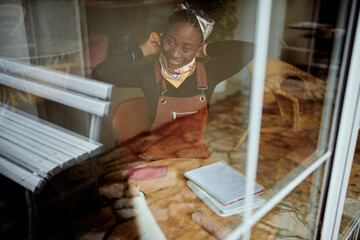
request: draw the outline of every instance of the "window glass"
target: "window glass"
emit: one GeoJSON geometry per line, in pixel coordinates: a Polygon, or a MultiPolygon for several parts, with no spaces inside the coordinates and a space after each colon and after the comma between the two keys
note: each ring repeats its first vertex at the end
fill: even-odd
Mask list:
{"type": "Polygon", "coordinates": [[[359,152],[360,154],[359,136],[358,138],[353,163],[346,195],[344,208],[342,217],[338,239],[354,239],[358,238],[359,230],[358,232],[359,226],[358,222],[359,216],[359,185],[360,187],[359,178],[359,152]]]}
{"type": "Polygon", "coordinates": [[[269,44],[269,57],[265,77],[265,84],[260,142],[257,177],[269,184],[267,188],[281,189],[281,185],[288,183],[320,157],[329,146],[329,133],[334,119],[336,88],[341,89],[339,79],[344,46],[346,37],[347,18],[345,13],[349,10],[349,5],[333,1],[330,5],[322,1],[308,1],[304,2],[296,1],[275,1],[273,5],[270,37],[269,44]]]}
{"type": "Polygon", "coordinates": [[[320,192],[321,192],[322,183],[323,165],[320,168],[308,177],[266,215],[260,220],[252,230],[251,239],[261,239],[265,238],[274,239],[315,239],[318,228],[317,218],[319,212],[318,203],[321,196],[320,192]]]}
{"type": "MultiPolygon", "coordinates": [[[[64,132],[82,136],[90,142],[96,141],[102,144],[101,150],[89,152],[86,156],[94,157],[96,165],[92,170],[97,177],[100,206],[80,214],[64,233],[42,230],[41,234],[74,234],[113,238],[124,237],[134,238],[140,234],[154,234],[153,240],[163,235],[170,239],[189,239],[195,236],[202,240],[213,236],[222,239],[243,222],[242,212],[226,217],[216,215],[188,186],[184,173],[195,168],[223,161],[245,175],[249,128],[250,96],[253,77],[257,2],[249,0],[236,0],[220,1],[216,6],[202,0],[197,11],[192,3],[188,6],[176,0],[129,1],[63,0],[13,1],[7,0],[0,3],[0,100],[7,109],[16,108],[36,116],[64,132]],[[137,179],[134,184],[148,203],[129,193],[129,175],[137,179]],[[150,229],[143,227],[144,222],[152,224],[150,229]],[[103,106],[104,112],[97,113],[98,106],[103,106]]],[[[263,101],[256,182],[263,187],[256,210],[273,197],[332,147],[329,140],[334,117],[336,92],[342,88],[339,80],[348,20],[349,6],[336,1],[273,0],[263,101]]],[[[272,238],[311,238],[316,234],[317,218],[323,173],[322,164],[255,226],[252,239],[272,238]]],[[[64,172],[50,189],[52,194],[70,182],[75,185],[81,180],[87,179],[91,170],[88,165],[68,169],[64,163],[64,172]]],[[[74,163],[86,155],[76,155],[74,163]]],[[[213,179],[222,180],[214,174],[213,179]]]]}

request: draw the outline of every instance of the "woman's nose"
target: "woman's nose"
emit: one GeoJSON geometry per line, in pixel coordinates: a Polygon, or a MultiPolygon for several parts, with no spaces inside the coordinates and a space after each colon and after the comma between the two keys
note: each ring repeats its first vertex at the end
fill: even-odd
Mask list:
{"type": "Polygon", "coordinates": [[[176,48],[172,49],[171,53],[172,57],[177,58],[177,57],[181,57],[181,50],[180,49],[175,47],[176,48]]]}

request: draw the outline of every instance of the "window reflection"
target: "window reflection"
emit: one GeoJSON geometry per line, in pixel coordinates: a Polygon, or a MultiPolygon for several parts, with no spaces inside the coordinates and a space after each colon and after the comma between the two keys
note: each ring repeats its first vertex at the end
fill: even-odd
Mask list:
{"type": "Polygon", "coordinates": [[[1,56],[19,60],[27,61],[37,65],[58,64],[56,63],[71,61],[71,59],[65,59],[81,51],[82,45],[78,42],[82,35],[80,25],[79,10],[76,1],[9,1],[9,3],[1,3],[4,35],[1,40],[1,56]],[[5,30],[5,27],[13,29],[5,30]]]}
{"type": "MultiPolygon", "coordinates": [[[[335,72],[339,73],[340,65],[340,59],[332,59],[335,42],[341,51],[346,31],[341,23],[337,22],[339,17],[336,10],[339,3],[332,2],[331,11],[327,12],[324,1],[310,2],[302,6],[299,1],[288,1],[279,8],[273,9],[272,29],[274,29],[274,34],[270,37],[280,41],[270,41],[269,55],[277,56],[277,59],[269,59],[267,64],[261,136],[260,143],[260,155],[258,167],[258,177],[266,176],[266,172],[271,172],[265,166],[282,165],[276,171],[276,178],[268,176],[269,183],[274,187],[284,179],[292,179],[316,159],[317,154],[321,154],[323,150],[318,149],[321,142],[325,142],[329,139],[322,139],[321,133],[326,131],[329,127],[324,119],[324,111],[330,115],[333,110],[328,108],[324,110],[326,100],[333,103],[327,96],[334,94],[327,88],[328,83],[336,84],[338,79],[332,77],[335,72]],[[278,13],[283,14],[282,31],[280,31],[278,25],[279,17],[274,17],[278,13]],[[276,55],[275,49],[279,50],[276,55]]],[[[331,121],[328,116],[326,120],[331,121]]]]}
{"type": "Polygon", "coordinates": [[[251,239],[261,239],[265,238],[274,239],[290,239],[294,237],[301,239],[316,239],[316,230],[319,225],[317,222],[318,206],[322,184],[318,179],[322,178],[321,172],[324,166],[320,166],[320,171],[317,171],[308,177],[285,198],[280,203],[275,206],[273,210],[263,217],[253,229],[251,239]]]}
{"type": "Polygon", "coordinates": [[[20,56],[28,57],[29,53],[28,52],[26,30],[25,23],[24,23],[26,12],[21,3],[21,1],[12,1],[8,3],[2,3],[0,6],[1,25],[0,29],[1,33],[0,46],[0,52],[2,56],[13,58],[20,56]]]}
{"type": "Polygon", "coordinates": [[[359,232],[359,226],[360,210],[359,212],[360,204],[360,183],[359,179],[360,171],[359,167],[360,161],[360,137],[358,137],[357,143],[355,151],[354,158],[350,175],[345,201],[343,212],[338,239],[354,239],[358,238],[359,232]]]}
{"type": "MultiPolygon", "coordinates": [[[[339,71],[341,59],[330,63],[335,39],[344,38],[347,30],[337,26],[337,3],[332,3],[332,11],[327,11],[325,1],[299,1],[274,1],[272,24],[266,73],[257,175],[257,180],[266,190],[263,197],[268,200],[317,159],[320,132],[324,129],[322,121],[325,100],[328,93],[326,87],[329,82],[338,80],[328,78],[330,70],[339,71]]],[[[8,67],[8,61],[32,63],[31,73],[49,77],[50,81],[54,79],[54,74],[62,80],[64,90],[80,76],[86,81],[94,78],[93,69],[106,59],[116,55],[131,47],[140,45],[148,36],[150,32],[161,30],[167,17],[178,1],[36,1],[19,1],[0,3],[0,72],[21,78],[21,74],[8,67]]],[[[104,151],[98,161],[99,181],[106,206],[99,211],[111,220],[100,228],[104,235],[121,234],[121,230],[134,226],[136,221],[125,221],[134,216],[123,208],[121,199],[127,186],[127,171],[139,165],[149,163],[149,159],[139,159],[137,150],[148,142],[149,110],[142,90],[130,84],[130,88],[117,87],[110,98],[114,105],[112,116],[108,116],[101,125],[101,141],[104,145],[104,151]],[[120,210],[114,215],[109,209],[114,208],[120,210]],[[124,218],[121,224],[116,223],[116,218],[124,218]],[[135,105],[126,105],[133,100],[135,105]],[[112,232],[108,229],[118,229],[112,232]]],[[[250,90],[254,63],[250,61],[242,70],[217,86],[212,96],[203,142],[212,154],[199,165],[223,160],[244,172],[246,162],[250,90]]],[[[307,179],[258,226],[271,232],[272,236],[293,236],[293,232],[302,238],[310,237],[316,226],[318,194],[321,185],[322,167],[312,177],[307,179]],[[282,232],[289,218],[302,218],[293,224],[302,223],[302,229],[289,228],[282,232]]],[[[29,94],[26,87],[15,89],[7,87],[1,89],[1,101],[10,105],[30,109],[50,121],[60,124],[80,133],[86,133],[89,122],[89,116],[59,106],[51,102],[29,94]],[[69,121],[70,116],[75,116],[76,121],[69,121]]],[[[238,40],[250,43],[254,41],[256,1],[224,1],[225,17],[217,26],[208,41],[238,40]]],[[[194,208],[195,195],[181,189],[170,194],[165,191],[160,194],[163,199],[172,199],[169,205],[161,206],[153,198],[148,201],[150,208],[156,209],[155,219],[167,226],[170,218],[177,216],[178,212],[182,213],[184,228],[173,231],[188,237],[192,232],[182,232],[188,224],[186,217],[194,208]]],[[[235,228],[242,220],[241,214],[225,219],[208,213],[212,219],[224,223],[227,230],[235,228]]],[[[168,187],[171,191],[177,186],[187,187],[182,183],[178,185],[174,176],[180,172],[176,167],[165,183],[157,179],[159,185],[147,185],[168,187]]],[[[159,57],[142,59],[139,65],[157,62],[159,57]]],[[[90,233],[92,227],[85,220],[84,226],[90,233]]],[[[38,81],[33,76],[30,81],[38,81]]],[[[254,234],[253,239],[261,238],[254,234]]],[[[115,64],[114,69],[121,67],[115,64]]]]}

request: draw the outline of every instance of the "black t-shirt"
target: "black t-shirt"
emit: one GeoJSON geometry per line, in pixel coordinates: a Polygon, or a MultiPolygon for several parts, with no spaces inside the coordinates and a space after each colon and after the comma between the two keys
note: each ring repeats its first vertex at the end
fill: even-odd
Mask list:
{"type": "MultiPolygon", "coordinates": [[[[158,103],[159,93],[156,85],[155,70],[154,65],[148,64],[133,64],[134,60],[136,62],[140,61],[143,57],[142,51],[139,47],[135,47],[110,58],[99,64],[93,71],[93,77],[98,80],[114,84],[119,87],[141,88],[147,100],[151,123],[154,120],[158,103]]],[[[214,89],[218,83],[231,77],[245,67],[251,60],[253,56],[253,43],[232,40],[212,43],[207,45],[206,50],[207,55],[212,58],[205,62],[205,67],[208,85],[208,89],[204,91],[207,99],[207,104],[209,105],[214,89]]],[[[174,97],[187,97],[201,94],[201,90],[197,88],[197,75],[195,73],[190,76],[177,88],[166,81],[167,92],[163,95],[174,97]]]]}

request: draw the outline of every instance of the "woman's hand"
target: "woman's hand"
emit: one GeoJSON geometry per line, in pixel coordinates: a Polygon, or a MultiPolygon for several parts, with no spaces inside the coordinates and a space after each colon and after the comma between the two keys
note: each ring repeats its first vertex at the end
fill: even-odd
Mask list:
{"type": "Polygon", "coordinates": [[[139,186],[136,182],[135,184],[135,181],[131,179],[128,180],[128,185],[129,187],[128,192],[130,196],[131,197],[135,197],[139,196],[139,186]]]}
{"type": "Polygon", "coordinates": [[[149,37],[140,47],[143,53],[144,57],[150,56],[153,55],[160,53],[161,48],[160,43],[160,38],[156,33],[152,32],[149,37]]]}

